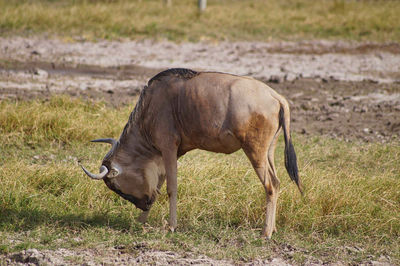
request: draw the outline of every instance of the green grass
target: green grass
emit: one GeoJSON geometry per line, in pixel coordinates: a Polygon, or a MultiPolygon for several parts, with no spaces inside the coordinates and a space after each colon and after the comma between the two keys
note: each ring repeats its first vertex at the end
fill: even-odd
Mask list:
{"type": "Polygon", "coordinates": [[[318,137],[293,136],[299,162],[300,175],[306,189],[303,199],[284,170],[282,140],[278,145],[276,157],[279,176],[282,182],[277,217],[278,233],[273,235],[273,241],[268,241],[259,237],[264,215],[264,191],[244,154],[240,151],[229,156],[201,151],[190,152],[179,160],[178,229],[177,233],[169,233],[166,226],[168,203],[165,187],[151,212],[148,225],[142,226],[135,219],[139,212],[134,206],[106,188],[104,183],[90,180],[79,168],[76,160],[80,160],[90,169],[97,169],[103,156],[108,149],[107,145],[88,143],[91,139],[101,137],[118,137],[133,107],[112,108],[101,102],[91,102],[65,97],[55,97],[48,101],[1,101],[0,106],[0,149],[2,153],[0,160],[0,253],[7,253],[28,248],[48,249],[60,248],[91,248],[124,245],[132,252],[139,243],[151,248],[180,251],[189,251],[217,258],[229,258],[239,261],[269,257],[275,249],[280,249],[288,244],[295,248],[295,255],[283,255],[299,264],[311,255],[325,262],[341,261],[355,263],[378,258],[381,254],[390,256],[393,264],[400,263],[400,189],[400,147],[398,142],[386,145],[350,143],[318,137]]]}
{"type": "Polygon", "coordinates": [[[259,0],[248,0],[240,1],[230,0],[208,1],[207,11],[199,15],[197,8],[197,1],[191,0],[174,1],[171,7],[165,6],[161,0],[136,1],[130,0],[101,1],[69,0],[54,1],[48,0],[31,1],[27,0],[0,0],[0,35],[48,34],[62,36],[81,36],[88,39],[105,38],[114,39],[125,37],[134,39],[151,38],[160,38],[178,41],[219,40],[252,40],[267,41],[271,40],[332,39],[383,41],[400,41],[400,29],[398,21],[400,10],[400,1],[317,0],[288,0],[284,1],[276,0],[265,1],[259,0]]]}

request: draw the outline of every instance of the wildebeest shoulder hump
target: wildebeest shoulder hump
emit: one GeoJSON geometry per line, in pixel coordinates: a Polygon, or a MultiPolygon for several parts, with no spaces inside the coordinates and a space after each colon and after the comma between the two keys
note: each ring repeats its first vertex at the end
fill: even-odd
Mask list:
{"type": "Polygon", "coordinates": [[[154,80],[160,80],[165,77],[172,76],[174,76],[183,79],[188,80],[198,75],[200,73],[195,71],[194,70],[182,68],[173,68],[161,72],[156,75],[149,80],[148,85],[149,87],[154,80]]]}

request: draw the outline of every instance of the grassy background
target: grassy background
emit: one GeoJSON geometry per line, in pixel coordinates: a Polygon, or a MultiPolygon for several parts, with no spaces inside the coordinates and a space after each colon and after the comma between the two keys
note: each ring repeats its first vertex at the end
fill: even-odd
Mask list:
{"type": "Polygon", "coordinates": [[[173,1],[172,6],[167,7],[162,0],[108,0],[36,0],[0,0],[0,34],[5,35],[46,33],[53,35],[81,36],[88,39],[105,38],[114,39],[124,37],[135,39],[146,38],[164,38],[176,41],[220,40],[253,40],[266,41],[270,40],[329,39],[336,39],[382,41],[400,41],[400,29],[398,15],[400,11],[400,1],[316,0],[271,0],[267,1],[257,0],[209,0],[206,12],[199,15],[196,0],[185,0],[173,1]]]}
{"type": "Polygon", "coordinates": [[[264,215],[264,191],[244,154],[240,152],[227,156],[200,151],[192,152],[179,159],[178,232],[172,235],[165,229],[168,212],[168,199],[164,188],[149,217],[149,224],[144,227],[134,220],[139,213],[134,206],[106,188],[103,182],[90,181],[76,164],[79,158],[89,169],[96,170],[109,147],[105,145],[87,143],[91,139],[101,137],[118,137],[128,117],[132,107],[111,108],[102,103],[85,101],[66,97],[54,97],[49,101],[39,100],[23,102],[5,101],[0,102],[0,185],[0,252],[9,252],[29,248],[73,248],[124,245],[133,252],[137,244],[141,243],[150,248],[195,252],[218,258],[231,258],[237,260],[268,257],[274,248],[281,248],[289,245],[294,248],[294,254],[283,254],[301,264],[309,254],[327,262],[342,261],[355,263],[376,258],[383,254],[391,257],[394,264],[400,263],[400,190],[400,148],[398,143],[381,145],[349,143],[317,137],[310,138],[294,135],[294,142],[299,160],[299,169],[306,191],[303,199],[284,170],[282,139],[277,149],[276,163],[282,184],[277,219],[278,233],[273,236],[273,241],[267,241],[259,238],[264,215]]]}
{"type": "MultiPolygon", "coordinates": [[[[170,234],[167,229],[168,200],[164,188],[149,217],[149,224],[143,227],[134,220],[140,211],[108,189],[103,183],[89,180],[77,165],[77,160],[81,160],[89,169],[96,170],[109,147],[87,142],[98,137],[118,137],[127,120],[132,107],[112,108],[103,103],[86,101],[64,97],[55,97],[48,101],[0,101],[0,252],[6,253],[27,248],[74,248],[124,245],[133,252],[138,243],[151,248],[195,252],[218,258],[245,260],[268,257],[275,249],[284,251],[288,244],[295,253],[284,252],[283,257],[302,263],[310,254],[327,262],[341,261],[355,263],[378,258],[382,255],[391,256],[393,264],[400,264],[400,163],[400,143],[382,145],[350,143],[318,137],[293,136],[299,160],[300,175],[307,191],[302,199],[284,169],[282,140],[277,148],[276,163],[282,184],[277,217],[278,232],[270,242],[259,238],[264,215],[264,192],[246,157],[240,152],[228,156],[200,151],[191,152],[179,160],[178,233],[170,234]]],[[[385,41],[400,41],[399,15],[400,1],[280,0],[258,1],[209,0],[206,12],[200,15],[197,10],[196,1],[180,0],[167,7],[160,1],[106,1],[0,0],[0,36],[46,34],[68,38],[78,36],[91,40],[99,38],[117,39],[126,37],[134,39],[151,38],[178,41],[221,40],[282,40],[327,39],[385,41]]]]}

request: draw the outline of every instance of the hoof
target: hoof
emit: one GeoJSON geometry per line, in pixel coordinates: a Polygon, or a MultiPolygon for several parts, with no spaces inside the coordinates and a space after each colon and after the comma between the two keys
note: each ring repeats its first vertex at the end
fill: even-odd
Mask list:
{"type": "Polygon", "coordinates": [[[268,235],[266,232],[266,231],[262,231],[261,236],[262,237],[264,237],[269,240],[272,238],[272,233],[271,231],[268,235]]]}
{"type": "Polygon", "coordinates": [[[149,213],[149,211],[144,211],[146,212],[142,212],[137,219],[137,221],[143,224],[147,222],[147,218],[149,213]]]}

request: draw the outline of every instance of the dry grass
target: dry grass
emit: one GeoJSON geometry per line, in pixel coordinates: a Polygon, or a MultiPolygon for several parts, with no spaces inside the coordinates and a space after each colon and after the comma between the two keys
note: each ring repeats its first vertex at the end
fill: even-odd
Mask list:
{"type": "Polygon", "coordinates": [[[192,152],[179,159],[179,172],[178,233],[169,234],[165,226],[168,211],[167,196],[164,188],[149,217],[149,225],[143,227],[134,220],[139,212],[129,203],[107,189],[103,183],[89,180],[78,167],[77,160],[81,160],[91,169],[97,169],[101,159],[107,150],[107,146],[86,143],[90,139],[100,137],[118,137],[132,108],[113,109],[103,104],[70,99],[66,97],[56,97],[49,101],[15,102],[3,101],[0,105],[1,150],[0,167],[0,251],[7,252],[31,247],[42,248],[111,246],[121,244],[133,247],[138,241],[159,249],[184,250],[206,254],[218,258],[231,258],[238,260],[267,257],[271,254],[271,250],[290,243],[295,249],[295,257],[286,257],[302,263],[310,255],[320,258],[325,262],[340,261],[356,263],[367,260],[369,255],[378,257],[382,254],[390,255],[393,263],[399,263],[400,201],[400,149],[398,143],[384,145],[348,143],[316,137],[310,138],[295,136],[294,143],[298,155],[300,172],[306,191],[303,199],[284,171],[283,163],[282,142],[278,145],[276,162],[282,183],[277,220],[278,232],[271,243],[261,239],[259,235],[264,215],[264,192],[245,155],[241,151],[228,156],[200,151],[192,152]]]}
{"type": "Polygon", "coordinates": [[[72,100],[66,96],[53,98],[51,101],[41,100],[30,102],[17,101],[12,103],[5,101],[0,102],[0,133],[2,136],[0,143],[19,143],[24,142],[36,144],[48,141],[62,143],[81,141],[87,141],[94,138],[97,134],[110,135],[115,135],[118,131],[117,126],[121,126],[122,122],[129,114],[129,110],[125,109],[126,117],[116,120],[117,115],[122,115],[116,110],[111,110],[102,103],[86,103],[79,100],[72,100]],[[100,120],[107,121],[111,121],[101,125],[101,131],[98,130],[100,120]]]}
{"type": "Polygon", "coordinates": [[[248,40],[313,39],[317,38],[330,39],[364,40],[379,41],[400,41],[400,29],[398,25],[398,15],[400,11],[400,1],[364,1],[326,0],[312,1],[306,0],[266,1],[256,0],[236,1],[230,0],[208,1],[207,11],[200,15],[197,10],[196,1],[188,0],[174,1],[172,7],[166,7],[161,0],[137,1],[126,0],[108,1],[70,1],[66,0],[58,1],[43,0],[39,1],[0,0],[0,34],[30,34],[45,33],[62,36],[81,36],[88,39],[103,38],[114,38],[126,37],[135,39],[146,38],[165,38],[177,41],[220,40],[248,40]]]}

